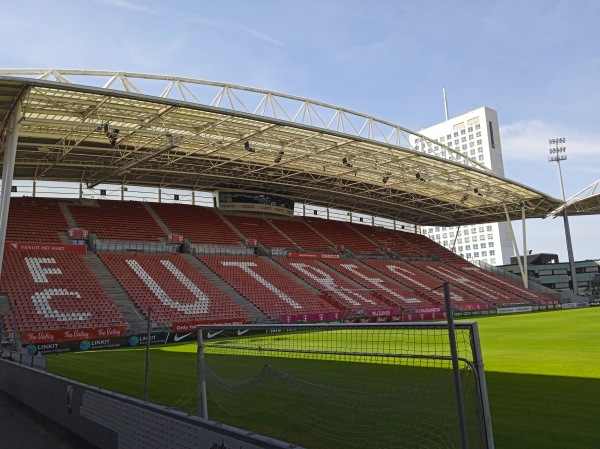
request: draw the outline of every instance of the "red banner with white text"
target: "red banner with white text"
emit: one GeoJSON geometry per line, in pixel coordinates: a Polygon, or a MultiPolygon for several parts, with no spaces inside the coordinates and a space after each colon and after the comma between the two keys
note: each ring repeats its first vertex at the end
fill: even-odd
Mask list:
{"type": "Polygon", "coordinates": [[[344,313],[343,311],[331,311],[333,312],[316,313],[296,314],[292,314],[280,315],[280,321],[283,323],[310,322],[321,322],[338,321],[343,319],[344,313]]]}
{"type": "Polygon", "coordinates": [[[26,344],[49,343],[56,342],[111,338],[120,337],[125,334],[125,326],[107,326],[107,327],[72,329],[49,330],[39,331],[29,331],[20,333],[22,339],[26,344]]]}
{"type": "Polygon", "coordinates": [[[5,251],[27,252],[32,251],[43,251],[78,254],[86,254],[87,250],[86,245],[67,244],[57,243],[22,242],[5,242],[5,251]]]}
{"type": "Polygon", "coordinates": [[[247,321],[246,318],[231,318],[229,319],[203,320],[204,321],[177,322],[173,322],[172,326],[174,332],[182,332],[195,331],[199,326],[204,325],[220,324],[231,325],[241,325],[246,324],[247,321]]]}

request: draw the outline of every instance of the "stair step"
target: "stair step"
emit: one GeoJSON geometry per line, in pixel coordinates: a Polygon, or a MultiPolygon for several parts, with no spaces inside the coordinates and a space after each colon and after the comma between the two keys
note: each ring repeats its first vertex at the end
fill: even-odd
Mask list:
{"type": "Polygon", "coordinates": [[[190,264],[204,275],[220,289],[231,299],[248,313],[252,318],[252,322],[263,322],[267,319],[264,314],[246,299],[242,296],[232,287],[194,256],[189,254],[181,254],[190,264]]]}
{"type": "Polygon", "coordinates": [[[137,308],[125,290],[112,275],[107,268],[95,253],[89,252],[83,256],[85,263],[108,296],[111,298],[120,311],[133,327],[140,322],[145,322],[143,314],[139,312],[137,308]]]}

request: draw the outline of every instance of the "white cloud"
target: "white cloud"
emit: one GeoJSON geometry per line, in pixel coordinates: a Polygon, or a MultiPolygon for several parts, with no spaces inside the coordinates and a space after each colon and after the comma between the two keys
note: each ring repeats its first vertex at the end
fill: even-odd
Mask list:
{"type": "Polygon", "coordinates": [[[254,28],[251,28],[233,21],[226,19],[218,19],[210,17],[193,15],[194,16],[182,16],[187,22],[199,24],[204,26],[228,30],[236,29],[259,40],[272,44],[280,46],[284,46],[284,43],[278,39],[254,28]]]}
{"type": "Polygon", "coordinates": [[[159,12],[156,10],[140,4],[126,0],[95,0],[96,3],[102,3],[116,7],[138,12],[156,15],[159,12]]]}
{"type": "Polygon", "coordinates": [[[587,156],[598,154],[598,141],[600,141],[600,134],[584,134],[579,130],[570,129],[564,126],[547,123],[540,120],[523,120],[501,126],[502,146],[505,158],[516,159],[539,159],[541,153],[549,155],[550,144],[548,139],[562,137],[566,138],[566,142],[563,146],[567,147],[567,153],[587,156]]]}
{"type": "Polygon", "coordinates": [[[241,25],[237,25],[239,29],[240,29],[246,33],[266,42],[280,46],[284,46],[283,42],[262,32],[258,30],[241,25]]]}

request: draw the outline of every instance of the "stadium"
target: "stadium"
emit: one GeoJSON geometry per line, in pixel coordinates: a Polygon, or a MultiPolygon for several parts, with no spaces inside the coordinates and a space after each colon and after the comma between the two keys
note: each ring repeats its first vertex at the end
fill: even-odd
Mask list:
{"type": "MultiPolygon", "coordinates": [[[[457,226],[555,216],[566,203],[489,171],[484,165],[432,139],[389,122],[324,103],[270,91],[192,79],[130,73],[66,70],[0,70],[0,142],[3,154],[0,263],[0,307],[3,350],[0,389],[94,447],[200,447],[204,448],[347,447],[495,447],[477,323],[466,321],[447,327],[451,317],[483,317],[533,311],[532,316],[591,312],[595,309],[549,312],[561,308],[585,309],[587,302],[534,285],[522,286],[514,275],[504,277],[474,265],[420,233],[420,226],[457,226]],[[156,364],[179,373],[186,383],[185,391],[162,390],[168,380],[148,367],[156,364]],[[445,159],[422,149],[441,146],[451,156],[445,159]],[[145,379],[122,380],[145,369],[145,379]],[[109,370],[123,382],[111,384],[109,370]]],[[[570,215],[597,213],[596,196],[567,204],[570,215]]]]}

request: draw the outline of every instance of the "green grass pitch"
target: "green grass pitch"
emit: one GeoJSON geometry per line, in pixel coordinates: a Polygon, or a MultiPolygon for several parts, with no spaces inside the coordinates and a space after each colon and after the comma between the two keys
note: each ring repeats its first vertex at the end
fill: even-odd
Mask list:
{"type": "MultiPolygon", "coordinates": [[[[496,448],[527,449],[535,448],[552,449],[585,449],[600,448],[600,433],[596,422],[600,414],[600,308],[545,312],[520,315],[489,317],[478,319],[496,448]]],[[[145,350],[137,349],[85,352],[47,356],[50,372],[103,388],[137,397],[143,397],[145,350]]],[[[149,401],[195,413],[196,409],[196,343],[151,348],[149,401]]],[[[288,430],[286,419],[270,410],[261,410],[251,417],[236,418],[232,424],[289,441],[298,439],[298,443],[311,447],[311,440],[299,440],[306,437],[288,430]]],[[[337,377],[335,371],[320,372],[313,367],[314,361],[306,361],[295,369],[323,383],[334,382],[337,377]]],[[[209,402],[209,414],[212,419],[227,422],[232,419],[221,413],[213,402],[209,402]]],[[[362,370],[376,369],[374,365],[360,364],[362,370]]],[[[377,374],[383,380],[389,371],[383,370],[377,374]]],[[[338,363],[343,370],[351,364],[338,363]]]]}

